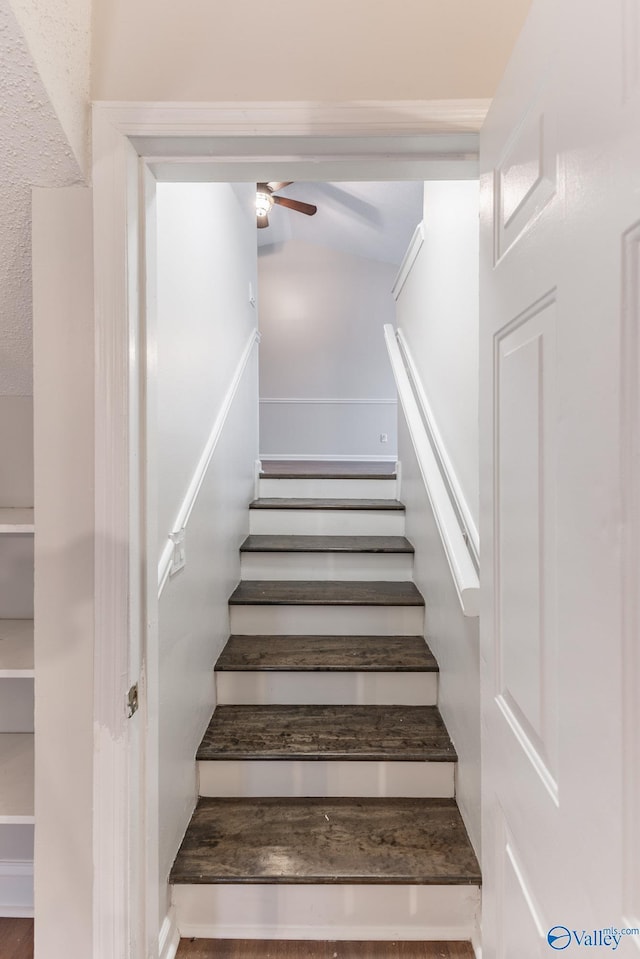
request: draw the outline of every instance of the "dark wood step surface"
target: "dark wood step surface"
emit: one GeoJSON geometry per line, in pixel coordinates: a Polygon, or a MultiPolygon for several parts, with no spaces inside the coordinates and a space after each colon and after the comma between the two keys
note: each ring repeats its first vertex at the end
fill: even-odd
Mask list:
{"type": "Polygon", "coordinates": [[[405,511],[404,505],[397,500],[387,499],[301,498],[283,498],[268,497],[254,500],[250,505],[250,509],[307,510],[332,510],[375,511],[384,510],[391,511],[405,511]]]}
{"type": "Polygon", "coordinates": [[[337,605],[360,606],[424,606],[424,600],[414,583],[409,581],[310,581],[242,580],[229,599],[230,605],[337,605]]]}
{"type": "Polygon", "coordinates": [[[261,478],[312,479],[320,478],[325,479],[396,479],[396,467],[394,462],[382,462],[308,461],[298,460],[296,461],[262,461],[260,474],[261,478]]]}
{"type": "Polygon", "coordinates": [[[266,798],[236,799],[200,798],[169,878],[174,883],[202,884],[219,882],[428,884],[479,885],[481,872],[454,800],[436,799],[322,798],[266,798]]]}
{"type": "Polygon", "coordinates": [[[470,942],[460,941],[350,941],[251,940],[233,940],[181,939],[176,959],[474,959],[474,953],[470,942]]]}
{"type": "Polygon", "coordinates": [[[284,552],[357,553],[414,553],[414,547],[404,536],[351,536],[327,535],[261,535],[252,534],[247,537],[240,547],[241,552],[284,552]]]}
{"type": "Polygon", "coordinates": [[[197,753],[197,759],[203,761],[228,760],[317,760],[454,762],[458,757],[436,706],[318,705],[223,705],[216,708],[197,753]]]}
{"type": "Polygon", "coordinates": [[[218,660],[215,669],[221,671],[259,670],[288,671],[331,671],[434,672],[438,670],[436,660],[421,636],[267,636],[231,636],[218,660]]]}

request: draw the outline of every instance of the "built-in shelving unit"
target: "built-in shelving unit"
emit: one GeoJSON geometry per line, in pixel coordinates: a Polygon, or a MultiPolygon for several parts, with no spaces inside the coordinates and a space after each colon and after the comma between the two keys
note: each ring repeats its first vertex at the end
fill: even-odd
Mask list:
{"type": "Polygon", "coordinates": [[[33,900],[30,876],[32,871],[34,812],[34,738],[33,711],[34,657],[33,584],[34,509],[28,508],[4,508],[0,509],[0,557],[5,575],[0,593],[0,916],[23,916],[32,914],[33,900]]]}
{"type": "Polygon", "coordinates": [[[0,733],[0,766],[2,773],[0,780],[0,825],[28,825],[34,823],[34,735],[27,733],[0,733]]]}
{"type": "Polygon", "coordinates": [[[34,625],[33,620],[22,620],[0,619],[0,679],[34,679],[34,625]]]}
{"type": "Polygon", "coordinates": [[[35,529],[34,522],[34,510],[27,508],[0,508],[0,534],[5,533],[15,533],[33,534],[35,529]]]}

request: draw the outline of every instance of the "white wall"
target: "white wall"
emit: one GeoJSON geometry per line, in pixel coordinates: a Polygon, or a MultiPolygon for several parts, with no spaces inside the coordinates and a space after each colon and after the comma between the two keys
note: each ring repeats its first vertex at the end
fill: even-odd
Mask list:
{"type": "Polygon", "coordinates": [[[93,685],[94,429],[92,209],[90,191],[80,188],[35,191],[33,202],[34,249],[35,461],[36,555],[35,603],[36,741],[36,780],[35,809],[37,840],[35,871],[36,919],[36,956],[45,959],[85,959],[93,954],[92,901],[93,869],[93,685]]]}
{"type": "MultiPolygon", "coordinates": [[[[426,182],[424,218],[425,239],[397,300],[397,324],[404,334],[445,451],[477,529],[478,518],[478,325],[479,321],[478,182],[426,182]]],[[[440,666],[439,707],[458,753],[457,800],[475,849],[480,851],[480,716],[479,621],[463,615],[404,418],[400,412],[398,457],[402,464],[402,499],[407,508],[407,535],[416,548],[415,579],[426,600],[426,635],[440,666]]]]}
{"type": "Polygon", "coordinates": [[[207,0],[185,0],[181,4],[151,0],[94,0],[93,99],[190,100],[272,100],[343,101],[374,99],[442,99],[492,96],[531,0],[485,0],[481,3],[443,3],[439,0],[377,0],[349,0],[309,0],[303,6],[296,0],[272,0],[268,10],[268,23],[264,22],[265,7],[257,0],[227,0],[213,4],[207,0]]]}
{"type": "Polygon", "coordinates": [[[383,324],[393,322],[394,306],[391,290],[397,270],[395,265],[371,260],[302,241],[293,241],[262,251],[259,258],[259,301],[262,338],[260,354],[260,455],[395,456],[397,415],[395,386],[384,343],[383,324]],[[388,443],[380,443],[380,433],[388,434],[388,443]]]}
{"type": "MultiPolygon", "coordinates": [[[[157,336],[159,547],[163,548],[249,336],[256,325],[256,313],[249,303],[249,282],[256,288],[255,217],[252,206],[253,187],[212,184],[187,185],[167,184],[158,186],[158,323],[157,336]]],[[[195,753],[215,705],[213,666],[228,636],[228,598],[239,579],[239,545],[248,531],[248,505],[253,495],[254,463],[257,456],[257,351],[254,347],[186,531],[187,567],[166,583],[159,605],[159,787],[160,791],[159,828],[160,906],[162,916],[168,908],[167,877],[197,797],[195,753]]]]}
{"type": "Polygon", "coordinates": [[[417,368],[438,429],[469,510],[477,529],[479,508],[478,396],[479,252],[479,187],[477,181],[431,182],[425,184],[424,211],[425,240],[397,302],[397,326],[402,330],[417,368]]]}
{"type": "Polygon", "coordinates": [[[159,528],[163,536],[169,533],[233,373],[250,331],[257,326],[257,312],[249,303],[249,285],[257,288],[254,190],[245,184],[159,184],[157,191],[158,242],[158,335],[157,414],[158,418],[159,528]]]}
{"type": "Polygon", "coordinates": [[[401,411],[399,418],[399,458],[402,464],[402,481],[401,498],[406,507],[406,535],[415,547],[414,579],[426,602],[426,637],[440,667],[438,705],[458,755],[456,783],[456,798],[471,840],[478,855],[480,851],[481,831],[480,804],[480,687],[479,664],[479,619],[465,617],[462,613],[448,562],[428,499],[409,433],[401,411]]]}

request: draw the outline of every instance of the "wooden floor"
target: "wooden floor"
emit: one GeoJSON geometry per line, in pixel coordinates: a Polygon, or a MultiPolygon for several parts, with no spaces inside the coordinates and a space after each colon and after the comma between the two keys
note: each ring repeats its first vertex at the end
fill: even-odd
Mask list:
{"type": "Polygon", "coordinates": [[[33,959],[33,919],[18,919],[0,918],[0,959],[33,959]]]}
{"type": "Polygon", "coordinates": [[[191,941],[183,939],[177,953],[177,959],[473,959],[473,950],[468,942],[316,942],[237,940],[197,940],[191,941]]]}

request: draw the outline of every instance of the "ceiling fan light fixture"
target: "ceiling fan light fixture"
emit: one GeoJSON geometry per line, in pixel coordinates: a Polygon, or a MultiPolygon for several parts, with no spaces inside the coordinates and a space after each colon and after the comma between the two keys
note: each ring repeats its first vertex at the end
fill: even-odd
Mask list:
{"type": "Polygon", "coordinates": [[[258,191],[256,195],[256,213],[259,217],[268,215],[274,205],[274,201],[270,193],[258,191]]]}

